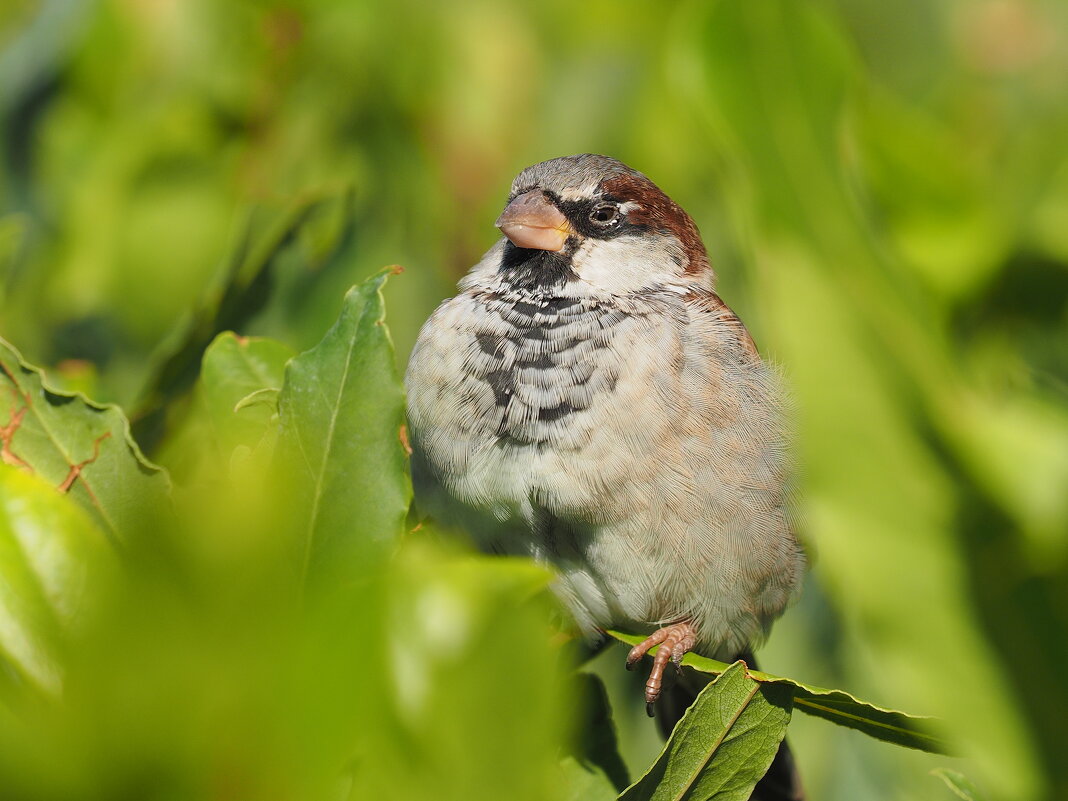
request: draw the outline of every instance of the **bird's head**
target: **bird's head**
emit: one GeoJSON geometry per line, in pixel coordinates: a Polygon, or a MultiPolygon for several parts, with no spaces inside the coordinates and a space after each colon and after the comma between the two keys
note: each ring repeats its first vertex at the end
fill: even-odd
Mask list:
{"type": "Polygon", "coordinates": [[[522,171],[513,182],[508,202],[496,224],[505,237],[499,270],[513,284],[552,287],[577,282],[598,293],[622,294],[658,286],[712,285],[713,275],[698,229],[689,215],[643,174],[614,159],[600,155],[585,154],[544,161],[522,171]]]}

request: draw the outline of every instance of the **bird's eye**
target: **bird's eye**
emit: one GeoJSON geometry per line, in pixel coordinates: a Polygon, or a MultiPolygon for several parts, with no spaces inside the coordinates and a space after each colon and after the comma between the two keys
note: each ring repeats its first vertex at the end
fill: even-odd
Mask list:
{"type": "Polygon", "coordinates": [[[604,203],[597,206],[591,211],[589,218],[591,222],[599,226],[608,226],[614,224],[619,219],[620,213],[619,207],[615,204],[604,203]]]}

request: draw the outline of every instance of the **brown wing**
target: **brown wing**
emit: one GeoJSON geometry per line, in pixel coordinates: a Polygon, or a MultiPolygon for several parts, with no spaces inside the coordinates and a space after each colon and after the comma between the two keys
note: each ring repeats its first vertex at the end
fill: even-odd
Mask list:
{"type": "Polygon", "coordinates": [[[685,297],[688,304],[704,310],[715,316],[722,325],[735,334],[738,344],[742,351],[755,360],[760,360],[760,356],[754,341],[743,322],[715,292],[707,290],[703,290],[688,293],[685,297]]]}

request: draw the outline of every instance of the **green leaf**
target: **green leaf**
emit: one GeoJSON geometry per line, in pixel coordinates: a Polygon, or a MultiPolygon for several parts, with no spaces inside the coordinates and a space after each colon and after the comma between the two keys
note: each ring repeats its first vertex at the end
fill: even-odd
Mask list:
{"type": "Polygon", "coordinates": [[[0,461],[30,471],[86,507],[115,541],[120,541],[132,531],[149,525],[169,508],[169,480],[167,474],[145,458],[131,436],[127,420],[117,406],[96,404],[82,395],[52,391],[38,369],[26,364],[12,347],[0,340],[0,461]]]}
{"type": "Polygon", "coordinates": [[[289,362],[279,400],[281,428],[276,459],[290,482],[301,544],[300,568],[305,579],[320,566],[343,574],[359,571],[364,557],[385,555],[401,532],[412,494],[401,433],[404,421],[403,387],[394,361],[392,344],[384,320],[384,302],[381,289],[391,271],[381,272],[347,292],[339,319],[317,346],[289,362]]]}
{"type": "Polygon", "coordinates": [[[15,683],[50,693],[58,693],[62,682],[59,659],[65,636],[83,608],[92,589],[91,574],[113,555],[105,535],[78,506],[38,478],[10,466],[0,466],[0,672],[15,676],[15,683]]]}
{"type": "Polygon", "coordinates": [[[942,779],[949,788],[956,796],[964,801],[982,801],[983,797],[973,783],[959,771],[943,768],[939,768],[931,771],[932,775],[942,779]]]}
{"type": "Polygon", "coordinates": [[[602,770],[593,766],[582,764],[575,757],[569,756],[561,760],[560,767],[562,777],[559,783],[562,789],[560,797],[563,801],[615,801],[618,792],[613,783],[602,770]]]}
{"type": "Polygon", "coordinates": [[[240,445],[252,447],[261,439],[275,412],[271,404],[247,403],[250,396],[266,391],[278,391],[283,383],[285,364],[295,354],[287,345],[268,339],[239,337],[231,332],[224,332],[217,337],[206,350],[202,366],[201,387],[208,417],[223,455],[228,456],[240,445]]]}
{"type": "MultiPolygon", "coordinates": [[[[359,637],[354,646],[341,646],[356,652],[360,664],[381,659],[381,672],[370,672],[371,696],[386,709],[381,720],[360,709],[353,727],[360,732],[351,801],[374,798],[467,801],[471,799],[566,799],[567,766],[558,764],[573,698],[559,641],[553,643],[552,613],[558,604],[549,589],[554,576],[532,560],[472,554],[440,540],[431,531],[430,536],[410,536],[368,584],[381,580],[389,598],[372,625],[382,633],[377,640],[366,640],[367,627],[353,628],[351,613],[339,622],[340,639],[351,642],[345,630],[359,637]]],[[[368,612],[356,610],[357,623],[368,612]]]]}
{"type": "MultiPolygon", "coordinates": [[[[874,738],[899,745],[935,753],[949,754],[949,745],[941,738],[931,733],[930,729],[939,725],[935,718],[915,716],[875,706],[841,690],[822,688],[758,671],[747,670],[747,675],[759,682],[790,687],[794,695],[794,707],[800,711],[864,733],[874,738]]],[[[683,656],[682,664],[702,673],[721,674],[729,668],[728,664],[692,653],[683,656]]],[[[608,635],[628,645],[638,644],[645,638],[609,630],[608,635]]],[[[657,648],[648,653],[655,655],[657,648]]]]}
{"type": "Polygon", "coordinates": [[[647,773],[619,797],[621,801],[706,801],[746,801],[755,785],[768,769],[784,736],[791,715],[792,688],[783,685],[762,683],[749,676],[742,661],[727,667],[717,679],[704,688],[676,726],[663,751],[647,773]]]}
{"type": "MultiPolygon", "coordinates": [[[[136,431],[149,450],[162,438],[166,426],[167,404],[190,389],[195,381],[206,348],[218,333],[227,329],[241,330],[248,321],[265,306],[270,293],[275,266],[288,246],[314,218],[316,214],[332,205],[337,199],[336,194],[324,192],[305,195],[294,201],[262,231],[254,210],[249,212],[245,230],[217,280],[202,302],[175,332],[161,349],[164,355],[142,393],[144,400],[135,417],[136,431]]],[[[341,196],[347,208],[350,196],[347,191],[341,196]]]]}
{"type": "MultiPolygon", "coordinates": [[[[576,674],[580,705],[579,724],[573,754],[577,761],[577,765],[587,776],[578,783],[584,786],[590,783],[589,775],[600,775],[615,789],[612,796],[626,788],[630,783],[627,767],[619,751],[618,739],[607,691],[600,677],[592,673],[580,672],[576,674]]],[[[577,774],[572,772],[573,778],[582,778],[577,774]]]]}
{"type": "Polygon", "coordinates": [[[259,406],[265,406],[269,408],[273,414],[277,414],[278,402],[278,398],[280,394],[280,388],[270,387],[255,391],[244,397],[235,404],[233,408],[233,412],[240,412],[248,408],[259,406]]]}

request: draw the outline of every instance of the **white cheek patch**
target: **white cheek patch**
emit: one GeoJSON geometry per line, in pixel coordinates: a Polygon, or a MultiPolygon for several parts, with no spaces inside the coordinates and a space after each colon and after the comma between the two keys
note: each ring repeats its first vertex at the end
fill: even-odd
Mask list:
{"type": "Polygon", "coordinates": [[[627,293],[654,286],[675,284],[683,274],[685,259],[681,246],[672,237],[620,236],[610,240],[586,240],[573,256],[573,267],[582,282],[597,290],[610,293],[627,293]]]}

